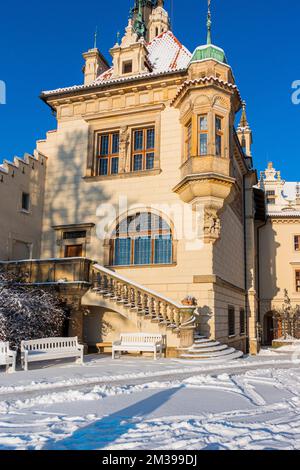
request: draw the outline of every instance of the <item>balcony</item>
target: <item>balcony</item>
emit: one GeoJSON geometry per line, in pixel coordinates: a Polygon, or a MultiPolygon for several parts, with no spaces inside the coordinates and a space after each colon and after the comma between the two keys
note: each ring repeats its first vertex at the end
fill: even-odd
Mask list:
{"type": "Polygon", "coordinates": [[[220,207],[222,207],[225,200],[228,202],[234,198],[234,193],[233,189],[235,184],[235,179],[229,176],[230,174],[230,160],[224,158],[211,156],[203,157],[190,157],[181,167],[181,172],[182,178],[180,183],[172,190],[179,195],[183,202],[189,203],[198,198],[212,198],[216,201],[220,201],[220,207]]]}
{"type": "Polygon", "coordinates": [[[212,173],[220,175],[228,176],[230,173],[230,160],[224,158],[212,156],[193,156],[188,159],[181,167],[181,173],[183,178],[189,175],[196,174],[202,174],[200,173],[208,174],[212,173]]]}
{"type": "Polygon", "coordinates": [[[84,258],[59,258],[57,259],[49,259],[1,262],[0,267],[1,268],[8,273],[15,274],[29,284],[50,285],[78,285],[82,284],[91,285],[91,267],[94,261],[84,258]]]}

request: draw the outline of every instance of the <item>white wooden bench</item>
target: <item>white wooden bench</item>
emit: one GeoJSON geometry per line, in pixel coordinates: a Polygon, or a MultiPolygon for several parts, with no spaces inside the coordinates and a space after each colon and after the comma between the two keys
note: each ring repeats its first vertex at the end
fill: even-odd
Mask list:
{"type": "Polygon", "coordinates": [[[77,358],[76,363],[84,364],[83,363],[84,346],[78,343],[78,337],[72,338],[48,338],[21,342],[21,356],[22,366],[27,372],[28,368],[28,363],[42,361],[66,358],[75,357],[77,358]]]}
{"type": "Polygon", "coordinates": [[[6,371],[9,372],[15,372],[16,368],[16,358],[17,354],[16,351],[14,351],[10,350],[8,342],[0,342],[0,365],[5,366],[6,366],[6,371]]]}
{"type": "Polygon", "coordinates": [[[154,352],[154,358],[156,361],[158,353],[160,358],[164,347],[164,343],[163,336],[159,334],[136,333],[120,334],[120,340],[113,343],[112,350],[112,358],[115,359],[116,357],[116,352],[120,353],[120,357],[122,352],[154,352]]]}

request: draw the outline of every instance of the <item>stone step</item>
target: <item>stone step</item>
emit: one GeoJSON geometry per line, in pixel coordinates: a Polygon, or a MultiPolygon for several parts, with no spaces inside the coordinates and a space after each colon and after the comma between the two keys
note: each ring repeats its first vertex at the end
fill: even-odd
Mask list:
{"type": "Polygon", "coordinates": [[[188,349],[188,352],[191,353],[200,353],[198,354],[209,352],[225,351],[228,347],[227,345],[218,344],[220,345],[209,347],[205,347],[193,346],[193,347],[188,349]]]}
{"type": "Polygon", "coordinates": [[[221,356],[212,356],[208,354],[206,355],[200,355],[182,354],[180,357],[181,359],[195,361],[197,360],[202,362],[206,362],[221,363],[226,362],[237,359],[243,357],[243,353],[240,351],[235,350],[232,348],[230,348],[234,350],[228,354],[221,356]]]}
{"type": "Polygon", "coordinates": [[[215,340],[206,338],[202,338],[200,339],[195,339],[194,342],[195,344],[199,344],[208,343],[215,342],[215,340]]]}
{"type": "Polygon", "coordinates": [[[207,340],[204,342],[194,342],[193,346],[198,347],[213,347],[218,346],[222,343],[212,340],[207,340]]]}
{"type": "Polygon", "coordinates": [[[200,356],[211,357],[222,357],[232,353],[236,351],[234,348],[231,348],[227,347],[226,349],[219,351],[211,351],[209,350],[205,352],[197,351],[192,351],[190,350],[185,354],[193,356],[197,356],[202,357],[200,356]]]}

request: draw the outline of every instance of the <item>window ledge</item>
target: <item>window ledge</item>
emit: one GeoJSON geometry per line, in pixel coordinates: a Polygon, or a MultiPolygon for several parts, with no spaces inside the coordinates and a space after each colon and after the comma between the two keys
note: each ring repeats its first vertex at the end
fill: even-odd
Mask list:
{"type": "Polygon", "coordinates": [[[148,176],[153,176],[157,175],[161,173],[161,169],[155,169],[151,170],[146,170],[133,172],[128,172],[120,173],[112,175],[90,176],[84,176],[83,179],[87,182],[103,181],[110,180],[129,178],[148,176]]]}
{"type": "Polygon", "coordinates": [[[104,266],[108,269],[112,269],[116,270],[121,269],[131,269],[150,268],[161,268],[166,267],[164,268],[176,267],[177,265],[177,263],[173,263],[171,264],[158,264],[140,265],[128,265],[124,266],[108,265],[104,266]]]}

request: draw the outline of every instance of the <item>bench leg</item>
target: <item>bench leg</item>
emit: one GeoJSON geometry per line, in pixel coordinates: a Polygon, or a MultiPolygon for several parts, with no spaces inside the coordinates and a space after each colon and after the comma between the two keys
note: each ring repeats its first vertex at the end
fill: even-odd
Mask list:
{"type": "Polygon", "coordinates": [[[84,365],[84,358],[83,353],[81,353],[80,358],[79,356],[76,360],[76,364],[84,365]]]}
{"type": "Polygon", "coordinates": [[[22,367],[24,371],[28,371],[28,361],[26,357],[25,356],[22,360],[22,367]]]}

